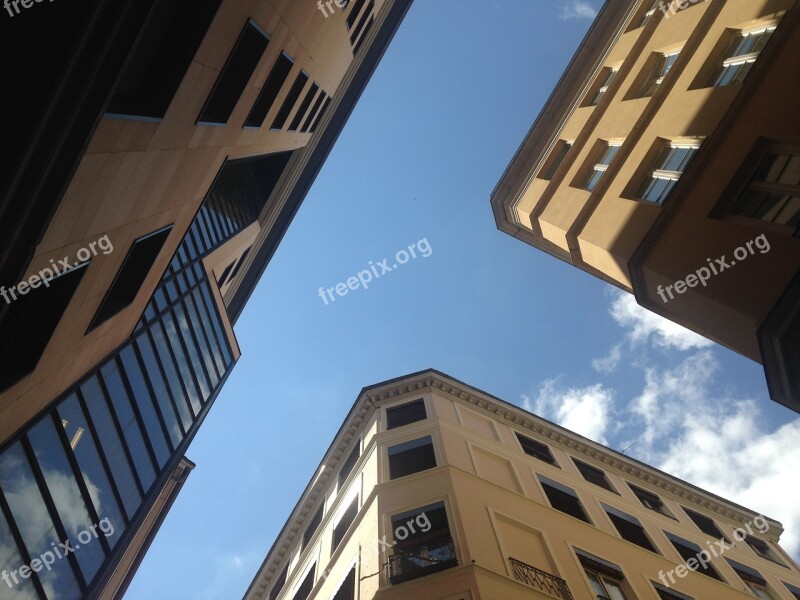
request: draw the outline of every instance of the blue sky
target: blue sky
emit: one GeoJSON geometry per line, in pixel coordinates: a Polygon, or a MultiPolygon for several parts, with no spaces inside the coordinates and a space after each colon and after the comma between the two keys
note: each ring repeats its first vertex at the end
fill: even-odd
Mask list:
{"type": "Polygon", "coordinates": [[[239,321],[236,331],[243,355],[187,454],[197,463],[125,597],[130,600],[241,598],[361,388],[431,366],[619,450],[636,441],[629,454],[784,522],[784,546],[800,555],[800,488],[793,471],[800,462],[800,418],[768,399],[762,367],[638,308],[630,296],[495,229],[489,195],[589,27],[600,0],[416,0],[239,321]],[[428,240],[430,256],[416,258],[328,305],[317,295],[376,263],[421,240],[428,240]]]}

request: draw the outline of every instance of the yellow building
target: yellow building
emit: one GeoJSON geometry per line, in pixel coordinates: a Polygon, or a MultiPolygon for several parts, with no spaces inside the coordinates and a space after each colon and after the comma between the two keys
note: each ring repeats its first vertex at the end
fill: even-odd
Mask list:
{"type": "Polygon", "coordinates": [[[193,465],[184,455],[241,353],[232,327],[410,5],[410,0],[169,0],[99,0],[34,4],[27,1],[7,3],[0,45],[16,58],[3,73],[0,179],[0,521],[0,597],[13,599],[120,598],[193,465]],[[60,543],[76,548],[75,552],[55,555],[60,543]]]}
{"type": "Polygon", "coordinates": [[[655,600],[800,599],[800,568],[778,544],[783,527],[777,522],[585,438],[439,372],[428,370],[363,388],[246,593],[245,600],[519,600],[559,598],[563,600],[655,600]]]}
{"type": "Polygon", "coordinates": [[[498,228],[622,289],[634,293],[639,304],[763,364],[772,399],[800,412],[800,125],[795,110],[800,101],[795,62],[800,53],[800,3],[787,0],[608,0],[491,196],[491,201],[498,228]]]}

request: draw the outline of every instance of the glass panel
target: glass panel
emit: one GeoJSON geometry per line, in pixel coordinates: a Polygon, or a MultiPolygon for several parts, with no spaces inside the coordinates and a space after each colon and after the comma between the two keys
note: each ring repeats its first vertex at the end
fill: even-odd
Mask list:
{"type": "Polygon", "coordinates": [[[777,182],[784,170],[789,160],[789,156],[785,155],[769,155],[762,163],[755,178],[760,181],[769,182],[777,182]]]}
{"type": "Polygon", "coordinates": [[[19,577],[18,570],[23,564],[23,560],[14,541],[13,537],[4,515],[0,511],[0,570],[3,580],[10,590],[0,584],[2,591],[2,597],[8,600],[40,600],[31,579],[19,577]]]}
{"type": "Polygon", "coordinates": [[[159,467],[163,467],[171,453],[166,440],[151,396],[133,348],[129,344],[119,353],[127,379],[131,387],[137,407],[144,423],[145,429],[157,460],[159,467]]]}
{"type": "Polygon", "coordinates": [[[83,593],[68,560],[56,558],[51,560],[52,553],[60,551],[59,539],[26,457],[19,441],[0,455],[0,486],[4,494],[31,559],[52,561],[51,570],[43,569],[37,574],[49,599],[78,598],[83,593]]]}
{"type": "Polygon", "coordinates": [[[168,336],[169,341],[190,400],[194,415],[198,415],[202,407],[194,381],[193,382],[192,372],[185,354],[180,342],[172,314],[169,313],[164,316],[162,321],[168,336]]]}
{"type": "Polygon", "coordinates": [[[199,287],[205,300],[207,309],[210,312],[212,324],[220,344],[226,368],[232,363],[233,359],[228,345],[227,338],[225,334],[216,309],[216,305],[211,295],[207,282],[205,282],[199,287]]]}
{"type": "Polygon", "coordinates": [[[129,519],[133,517],[141,504],[141,496],[137,486],[121,441],[100,387],[97,377],[91,377],[81,388],[87,408],[94,424],[99,440],[129,519]]]}
{"type": "Polygon", "coordinates": [[[593,591],[594,595],[598,598],[603,599],[607,598],[605,591],[601,582],[597,575],[592,572],[588,571],[586,573],[593,591]]]}
{"type": "Polygon", "coordinates": [[[627,600],[625,595],[619,583],[610,579],[604,577],[603,580],[610,600],[627,600]]]}
{"type": "Polygon", "coordinates": [[[780,212],[788,201],[789,196],[773,194],[769,194],[754,215],[757,218],[767,221],[774,221],[775,218],[780,212]]]}
{"type": "Polygon", "coordinates": [[[210,390],[203,363],[192,332],[185,313],[182,303],[178,303],[173,309],[175,318],[178,324],[187,351],[201,392],[201,398],[204,403],[210,397],[210,390]]]}
{"type": "Polygon", "coordinates": [[[590,191],[594,189],[602,177],[604,172],[593,169],[590,173],[589,178],[585,186],[586,189],[590,191]]]}
{"type": "Polygon", "coordinates": [[[219,342],[217,339],[208,314],[205,308],[205,305],[199,289],[194,289],[189,299],[194,300],[204,332],[209,342],[215,365],[220,377],[225,373],[225,365],[220,350],[219,342]]]}
{"type": "Polygon", "coordinates": [[[188,319],[191,324],[204,365],[212,387],[217,387],[219,380],[214,361],[203,327],[201,320],[195,308],[192,298],[189,296],[183,300],[183,307],[188,315],[188,319]]]}
{"type": "Polygon", "coordinates": [[[171,401],[149,339],[145,334],[137,339],[136,343],[153,389],[160,412],[169,433],[172,446],[176,448],[184,436],[178,422],[174,407],[171,401]]]}
{"type": "MultiPolygon", "coordinates": [[[[105,560],[105,553],[97,537],[103,534],[93,522],[76,481],[54,423],[49,416],[36,425],[28,434],[35,455],[60,518],[86,581],[91,582],[105,560]]],[[[113,523],[108,519],[108,530],[113,532],[113,523]]]]}
{"type": "Polygon", "coordinates": [[[788,163],[784,171],[778,181],[780,183],[792,185],[800,185],[800,156],[785,157],[788,158],[788,163]]]}
{"type": "Polygon", "coordinates": [[[155,470],[138,421],[132,408],[131,401],[123,384],[116,361],[112,360],[100,369],[115,413],[124,437],[126,441],[142,486],[146,495],[155,479],[155,470]]]}
{"type": "Polygon", "coordinates": [[[110,481],[104,468],[97,448],[96,441],[90,430],[86,417],[78,401],[77,397],[73,394],[58,406],[58,413],[77,461],[96,513],[102,519],[107,517],[113,525],[114,533],[107,536],[107,540],[112,549],[116,544],[125,529],[125,521],[114,493],[110,481]]]}
{"type": "Polygon", "coordinates": [[[176,406],[181,418],[184,427],[184,431],[188,431],[194,421],[189,411],[185,393],[181,384],[181,379],[176,370],[167,346],[163,330],[160,324],[155,324],[151,329],[151,331],[160,362],[163,367],[176,406]]]}

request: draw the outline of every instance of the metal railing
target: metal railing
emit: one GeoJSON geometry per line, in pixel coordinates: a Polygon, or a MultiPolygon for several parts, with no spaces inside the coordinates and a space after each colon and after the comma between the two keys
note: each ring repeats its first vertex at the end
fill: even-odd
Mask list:
{"type": "Polygon", "coordinates": [[[437,543],[425,545],[416,548],[403,550],[395,548],[395,553],[389,557],[388,572],[391,583],[398,583],[457,566],[457,561],[454,543],[451,539],[446,539],[437,543]]]}
{"type": "Polygon", "coordinates": [[[563,600],[574,600],[566,581],[556,576],[511,557],[508,558],[512,566],[515,579],[537,589],[551,594],[563,600]]]}

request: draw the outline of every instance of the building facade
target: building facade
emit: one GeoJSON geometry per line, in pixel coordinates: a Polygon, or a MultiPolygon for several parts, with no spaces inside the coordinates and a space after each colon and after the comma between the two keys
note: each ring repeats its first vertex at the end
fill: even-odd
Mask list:
{"type": "Polygon", "coordinates": [[[780,546],[781,524],[594,442],[432,369],[363,389],[244,596],[246,600],[521,600],[558,598],[562,600],[692,600],[752,598],[791,600],[800,598],[800,568],[780,546]]]}
{"type": "Polygon", "coordinates": [[[503,231],[633,294],[639,304],[764,365],[771,398],[800,412],[800,141],[800,123],[793,116],[800,94],[794,62],[800,48],[800,5],[793,0],[608,0],[493,193],[491,201],[497,225],[503,231]]]}
{"type": "Polygon", "coordinates": [[[232,328],[409,6],[411,0],[355,0],[318,4],[309,0],[152,0],[145,2],[77,0],[71,3],[11,3],[3,14],[3,49],[33,47],[9,68],[3,103],[2,178],[0,182],[0,228],[8,241],[0,255],[0,568],[0,597],[13,599],[120,598],[193,465],[184,455],[241,353],[232,328]]]}

